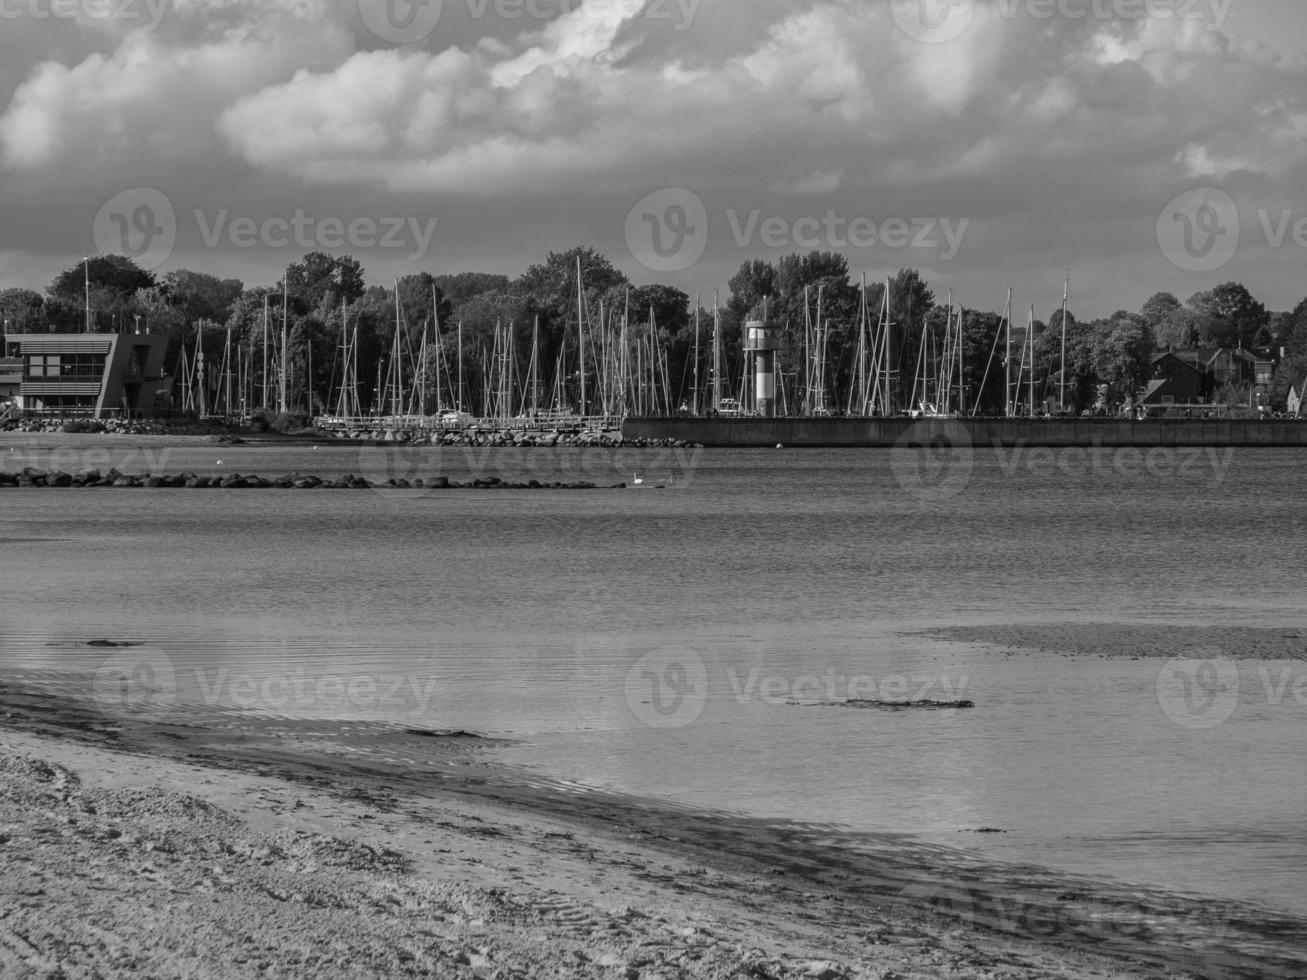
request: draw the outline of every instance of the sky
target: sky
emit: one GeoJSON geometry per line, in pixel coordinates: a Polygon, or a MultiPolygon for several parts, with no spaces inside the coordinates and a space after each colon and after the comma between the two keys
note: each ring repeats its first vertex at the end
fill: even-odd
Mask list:
{"type": "Polygon", "coordinates": [[[0,0],[0,285],[40,289],[87,254],[127,253],[156,273],[188,268],[263,286],[309,250],[351,253],[378,285],[417,271],[520,273],[550,252],[590,244],[638,284],[668,283],[710,303],[744,261],[822,248],[845,255],[854,274],[878,280],[903,267],[918,268],[938,295],[977,309],[1036,308],[1043,318],[1058,305],[1069,277],[1072,310],[1085,319],[1138,308],[1158,290],[1185,297],[1235,279],[1274,310],[1293,308],[1307,292],[1307,4],[1298,0],[283,0],[0,0]]]}

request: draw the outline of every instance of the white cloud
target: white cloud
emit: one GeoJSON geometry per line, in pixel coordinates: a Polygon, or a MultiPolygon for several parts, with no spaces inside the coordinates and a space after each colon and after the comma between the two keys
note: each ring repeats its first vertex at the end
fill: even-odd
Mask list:
{"type": "MultiPolygon", "coordinates": [[[[18,23],[0,42],[0,199],[58,200],[89,216],[111,192],[151,182],[166,187],[183,215],[216,192],[261,207],[285,207],[285,194],[300,192],[335,201],[343,213],[380,215],[417,202],[443,215],[464,197],[476,201],[469,214],[498,210],[506,241],[514,213],[545,223],[576,214],[610,253],[619,253],[625,208],[660,186],[692,187],[715,209],[802,207],[806,196],[853,215],[875,204],[877,216],[931,214],[973,218],[972,238],[982,241],[985,221],[1002,224],[1006,241],[1043,242],[1049,230],[1079,222],[1075,248],[1117,257],[1123,247],[1154,248],[1150,218],[1188,182],[1250,173],[1273,186],[1304,165],[1307,101],[1302,61],[1288,62],[1254,37],[1230,38],[1205,23],[1169,18],[1139,21],[1002,18],[996,4],[978,4],[968,30],[949,44],[924,44],[899,31],[882,0],[705,0],[686,31],[646,18],[633,2],[592,3],[545,23],[524,18],[518,35],[496,22],[494,39],[462,38],[453,3],[430,47],[384,48],[331,0],[177,0],[156,32],[129,31],[120,26],[18,23]]],[[[21,250],[21,229],[0,231],[0,249],[21,250]]],[[[82,247],[84,226],[62,232],[82,247]]],[[[457,239],[461,231],[442,220],[441,233],[457,239]]]]}

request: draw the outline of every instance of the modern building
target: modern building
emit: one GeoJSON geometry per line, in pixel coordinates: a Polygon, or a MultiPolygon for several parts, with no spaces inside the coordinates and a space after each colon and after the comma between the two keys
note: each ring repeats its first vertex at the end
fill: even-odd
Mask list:
{"type": "Polygon", "coordinates": [[[5,336],[0,356],[0,414],[73,416],[97,418],[118,417],[145,417],[155,415],[156,399],[168,382],[162,369],[168,338],[159,334],[29,334],[5,336]]]}

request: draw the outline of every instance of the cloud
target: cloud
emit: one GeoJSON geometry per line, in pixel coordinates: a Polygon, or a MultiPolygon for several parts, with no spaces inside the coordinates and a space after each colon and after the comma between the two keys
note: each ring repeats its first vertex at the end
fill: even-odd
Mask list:
{"type": "MultiPolygon", "coordinates": [[[[1164,204],[1196,180],[1222,184],[1249,177],[1268,194],[1287,189],[1304,164],[1307,100],[1303,61],[1282,58],[1264,41],[1178,18],[1124,19],[1006,16],[1000,3],[978,3],[966,31],[948,43],[922,43],[898,29],[886,0],[709,0],[641,6],[624,0],[557,5],[564,12],[545,19],[496,17],[493,1],[479,18],[447,0],[439,29],[423,44],[392,48],[367,35],[349,5],[322,0],[176,0],[153,32],[102,23],[6,22],[0,49],[0,200],[44,202],[83,223],[59,232],[83,248],[86,225],[104,199],[127,186],[156,185],[171,194],[180,214],[213,201],[258,214],[287,212],[303,198],[346,215],[441,214],[441,234],[496,250],[487,220],[505,243],[548,232],[588,235],[611,255],[621,251],[621,225],[630,206],[659,187],[691,187],[715,214],[723,210],[885,216],[971,217],[970,241],[995,243],[965,250],[954,265],[1043,261],[1058,240],[1090,261],[1156,247],[1151,226],[1164,204]]],[[[715,240],[705,263],[743,260],[715,240]]],[[[22,250],[20,229],[0,230],[0,249],[22,250]]],[[[929,265],[932,257],[876,255],[876,261],[929,265]]]]}

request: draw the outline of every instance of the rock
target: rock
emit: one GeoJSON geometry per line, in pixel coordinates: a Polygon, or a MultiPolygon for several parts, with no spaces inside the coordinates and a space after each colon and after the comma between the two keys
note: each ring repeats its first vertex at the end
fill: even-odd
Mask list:
{"type": "Polygon", "coordinates": [[[133,486],[133,482],[131,478],[124,476],[120,476],[112,481],[111,485],[115,488],[129,488],[133,486]]]}

